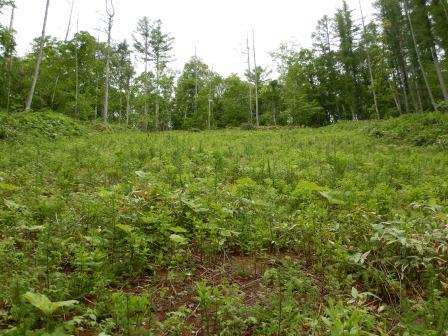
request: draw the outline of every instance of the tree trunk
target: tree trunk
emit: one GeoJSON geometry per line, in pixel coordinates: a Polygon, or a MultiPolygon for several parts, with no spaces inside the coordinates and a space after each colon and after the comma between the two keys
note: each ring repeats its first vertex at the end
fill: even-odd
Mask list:
{"type": "MultiPolygon", "coordinates": [[[[69,33],[70,31],[71,24],[73,11],[74,5],[74,0],[72,0],[71,4],[71,8],[69,18],[68,24],[65,37],[64,42],[67,42],[69,33]]],[[[56,78],[54,87],[52,95],[51,103],[51,107],[53,110],[54,106],[54,102],[58,84],[60,76],[59,73],[56,78]]],[[[78,15],[78,22],[79,20],[79,13],[78,15]]]]}
{"type": "Polygon", "coordinates": [[[107,31],[108,35],[107,42],[107,51],[106,56],[105,75],[104,94],[103,101],[103,120],[106,124],[108,122],[109,104],[109,97],[110,75],[110,68],[111,46],[111,33],[113,24],[114,10],[113,4],[111,1],[112,7],[112,12],[107,7],[106,10],[108,17],[108,27],[107,31]]]}
{"type": "MultiPolygon", "coordinates": [[[[379,121],[380,115],[378,106],[376,90],[375,85],[375,81],[373,73],[370,55],[368,48],[368,46],[366,46],[366,51],[368,68],[369,70],[370,80],[374,102],[376,117],[379,121]]],[[[366,30],[365,23],[362,6],[361,1],[362,0],[359,0],[359,4],[361,13],[362,23],[364,34],[366,34],[366,30]]]]}
{"type": "Polygon", "coordinates": [[[156,95],[155,114],[155,129],[158,130],[159,130],[159,118],[160,106],[159,87],[159,79],[160,75],[159,71],[160,65],[160,61],[158,57],[156,59],[156,95]]]}
{"type": "Polygon", "coordinates": [[[402,115],[400,103],[395,93],[393,93],[393,98],[396,106],[400,116],[401,115],[402,115]]]}
{"type": "MultiPolygon", "coordinates": [[[[148,71],[148,61],[149,47],[148,38],[145,34],[145,55],[144,59],[145,67],[145,92],[144,111],[144,115],[146,119],[148,115],[148,101],[149,86],[147,81],[148,71]]],[[[145,131],[147,131],[147,122],[145,119],[145,131]]]]}
{"type": "Polygon", "coordinates": [[[416,38],[414,31],[412,22],[408,6],[408,0],[404,0],[406,15],[408,19],[409,25],[410,30],[415,50],[417,59],[425,84],[429,96],[434,109],[437,113],[438,109],[432,91],[430,87],[426,72],[422,61],[420,55],[416,38]]]}
{"type": "Polygon", "coordinates": [[[197,107],[198,91],[198,71],[197,66],[198,68],[197,50],[196,45],[195,47],[195,55],[194,57],[195,61],[195,65],[194,69],[195,73],[195,86],[194,105],[194,111],[195,115],[197,115],[198,105],[197,107]]]}
{"type": "Polygon", "coordinates": [[[405,113],[409,113],[408,90],[408,86],[407,84],[408,82],[406,78],[406,73],[404,69],[402,69],[400,73],[400,70],[398,73],[399,79],[401,86],[403,96],[403,100],[404,108],[405,113]]]}
{"type": "Polygon", "coordinates": [[[446,5],[444,0],[440,0],[442,1],[440,2],[444,11],[447,21],[448,19],[448,10],[447,5],[446,5]]]}
{"type": "Polygon", "coordinates": [[[99,35],[97,38],[95,54],[95,65],[96,79],[95,98],[95,112],[94,119],[96,120],[98,117],[98,102],[99,84],[99,73],[98,68],[96,64],[98,51],[99,43],[99,35]]]}
{"type": "Polygon", "coordinates": [[[415,108],[417,112],[423,112],[423,105],[421,97],[420,90],[419,86],[416,80],[413,80],[414,87],[415,97],[412,98],[414,102],[415,108]]]}
{"type": "Polygon", "coordinates": [[[42,29],[42,33],[40,42],[39,51],[38,57],[37,57],[31,85],[30,90],[27,97],[25,108],[25,112],[29,111],[31,108],[33,98],[37,81],[38,79],[40,67],[42,60],[44,52],[44,48],[46,31],[46,27],[48,15],[50,0],[46,0],[46,6],[43,25],[42,29]]]}
{"type": "MultiPolygon", "coordinates": [[[[79,75],[78,52],[79,54],[78,47],[78,43],[76,40],[75,53],[75,102],[75,114],[78,119],[79,117],[79,75]]],[[[79,32],[79,14],[78,12],[77,29],[77,35],[79,32]]]]}
{"type": "Polygon", "coordinates": [[[448,92],[443,73],[438,58],[437,52],[433,46],[431,49],[432,52],[434,65],[436,70],[441,89],[443,96],[445,101],[448,102],[448,92]]]}
{"type": "MultiPolygon", "coordinates": [[[[129,124],[130,108],[130,95],[131,77],[131,71],[130,71],[127,79],[126,94],[126,126],[130,125],[129,124]]],[[[129,61],[131,65],[131,54],[129,51],[129,61]]]]}
{"type": "Polygon", "coordinates": [[[252,30],[253,44],[254,63],[255,75],[255,97],[256,117],[256,126],[259,127],[259,111],[258,92],[258,76],[257,69],[256,56],[255,41],[255,37],[254,30],[252,30]]]}
{"type": "MultiPolygon", "coordinates": [[[[253,115],[252,96],[252,87],[250,81],[249,82],[249,106],[250,120],[250,124],[253,125],[253,115]]],[[[251,73],[250,50],[249,43],[249,37],[247,36],[246,44],[247,52],[248,73],[249,77],[251,73]]]]}
{"type": "Polygon", "coordinates": [[[208,104],[208,130],[211,130],[211,118],[212,100],[212,72],[209,71],[209,87],[208,104]]]}
{"type": "MultiPolygon", "coordinates": [[[[8,71],[8,77],[7,98],[6,111],[8,114],[10,107],[11,92],[12,80],[12,76],[13,58],[12,49],[10,52],[7,71],[8,71]]],[[[13,33],[14,17],[15,10],[15,6],[13,4],[11,11],[11,15],[9,28],[9,32],[12,36],[13,33]]]]}

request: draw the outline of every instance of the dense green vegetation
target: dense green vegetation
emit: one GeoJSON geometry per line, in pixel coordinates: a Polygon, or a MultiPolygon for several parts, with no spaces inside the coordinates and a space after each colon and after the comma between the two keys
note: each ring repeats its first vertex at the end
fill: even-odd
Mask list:
{"type": "Polygon", "coordinates": [[[38,113],[32,113],[9,115],[5,113],[0,113],[0,139],[8,141],[25,141],[28,137],[30,141],[32,141],[37,138],[54,139],[61,137],[81,135],[87,133],[87,128],[70,118],[58,113],[50,112],[40,112],[38,113]]]}
{"type": "Polygon", "coordinates": [[[47,0],[41,39],[36,38],[29,54],[17,55],[13,0],[0,0],[0,14],[10,9],[10,25],[0,21],[0,110],[0,176],[0,334],[9,336],[118,335],[263,335],[292,336],[403,335],[448,336],[448,114],[447,72],[448,68],[448,5],[446,0],[375,0],[373,17],[366,21],[361,9],[351,10],[343,0],[333,16],[325,15],[317,24],[311,48],[281,45],[271,54],[278,66],[275,79],[271,69],[256,65],[255,32],[247,43],[247,72],[242,76],[217,74],[195,54],[179,73],[171,68],[174,39],[159,20],[144,17],[138,20],[131,41],[114,41],[115,9],[112,0],[105,1],[107,43],[84,31],[71,32],[72,13],[68,18],[67,36],[61,41],[45,33],[51,1],[47,0]]]}
{"type": "MultiPolygon", "coordinates": [[[[68,24],[67,37],[63,40],[46,35],[35,39],[29,54],[18,56],[16,52],[16,36],[13,26],[0,22],[0,107],[9,111],[22,111],[31,86],[37,58],[43,54],[31,108],[36,111],[51,109],[81,120],[103,119],[107,122],[124,123],[144,129],[213,129],[239,126],[245,123],[260,125],[291,125],[324,126],[339,120],[357,120],[382,119],[414,112],[435,111],[448,111],[447,73],[448,69],[448,4],[446,0],[375,0],[373,13],[366,19],[361,7],[351,9],[344,0],[335,12],[323,16],[316,24],[312,46],[299,48],[291,44],[272,46],[272,58],[277,64],[277,69],[268,69],[263,66],[255,66],[255,46],[247,45],[248,63],[244,76],[219,74],[197,55],[188,60],[182,69],[172,69],[174,37],[167,33],[160,19],[144,17],[135,20],[135,30],[128,40],[116,41],[112,38],[121,23],[106,15],[111,24],[104,27],[112,36],[107,42],[96,38],[96,32],[81,31],[73,32],[68,24]]],[[[0,1],[0,10],[7,14],[14,1],[0,1]]],[[[105,2],[109,11],[111,0],[105,2]]],[[[54,14],[50,5],[50,19],[54,14]]]]}
{"type": "Polygon", "coordinates": [[[283,129],[279,130],[143,133],[133,130],[99,132],[50,114],[24,114],[10,119],[8,130],[16,135],[0,142],[0,333],[7,335],[406,335],[443,336],[448,330],[448,157],[445,139],[448,132],[446,115],[422,114],[381,122],[342,123],[319,129],[283,129]],[[31,137],[20,125],[29,119],[37,131],[63,121],[65,129],[74,129],[70,137],[31,137]]]}

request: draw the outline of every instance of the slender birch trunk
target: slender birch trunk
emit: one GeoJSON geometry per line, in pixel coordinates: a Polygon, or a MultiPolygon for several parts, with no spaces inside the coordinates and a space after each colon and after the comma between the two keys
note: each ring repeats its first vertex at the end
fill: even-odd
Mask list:
{"type": "MultiPolygon", "coordinates": [[[[10,55],[9,55],[7,71],[8,73],[8,78],[7,97],[6,112],[8,113],[10,108],[11,90],[12,82],[12,78],[13,58],[13,53],[11,49],[10,51],[10,55]]],[[[12,36],[13,32],[15,8],[14,4],[11,9],[11,15],[10,19],[9,32],[12,36]]]]}
{"type": "Polygon", "coordinates": [[[255,76],[255,93],[256,119],[256,126],[259,127],[259,110],[258,91],[258,78],[257,67],[256,58],[255,39],[255,35],[254,30],[252,30],[253,44],[253,49],[255,76]]]}
{"type": "Polygon", "coordinates": [[[406,14],[409,24],[409,26],[414,46],[418,63],[421,70],[422,74],[428,93],[429,96],[434,109],[437,113],[438,110],[437,105],[435,101],[434,96],[430,87],[426,72],[423,63],[421,59],[413,26],[408,6],[408,1],[406,0],[404,1],[406,14]]]}
{"type": "Polygon", "coordinates": [[[43,24],[38,57],[37,57],[31,85],[30,90],[27,97],[25,108],[25,112],[30,111],[35,90],[36,84],[38,79],[40,67],[43,57],[46,31],[46,27],[47,23],[49,6],[50,4],[50,0],[46,0],[46,6],[43,24]]]}
{"type": "MultiPolygon", "coordinates": [[[[72,18],[73,11],[74,5],[74,0],[72,0],[71,4],[71,8],[69,18],[68,24],[64,40],[64,42],[67,42],[68,40],[68,36],[70,31],[72,18]]],[[[58,84],[60,78],[60,74],[58,74],[56,78],[54,87],[52,95],[51,103],[51,107],[53,110],[54,106],[54,102],[58,84]]],[[[79,13],[78,16],[79,18],[79,13]]]]}
{"type": "Polygon", "coordinates": [[[159,130],[159,118],[160,106],[159,87],[160,67],[160,61],[158,57],[156,60],[156,95],[155,114],[155,129],[158,130],[159,130]]]}
{"type": "Polygon", "coordinates": [[[115,14],[115,10],[113,5],[113,1],[111,0],[111,10],[108,6],[108,1],[106,0],[106,11],[108,18],[108,22],[107,35],[108,33],[107,44],[106,60],[105,71],[105,78],[103,104],[103,119],[106,124],[108,122],[109,104],[109,97],[110,75],[110,68],[111,46],[111,34],[113,23],[113,18],[115,14]]]}
{"type": "MultiPolygon", "coordinates": [[[[370,55],[368,48],[368,46],[366,46],[366,50],[368,69],[369,69],[370,81],[374,103],[376,117],[379,121],[380,115],[378,105],[376,89],[375,82],[374,74],[373,73],[371,60],[370,55]]],[[[366,29],[364,16],[362,7],[361,0],[359,0],[359,4],[361,13],[362,23],[364,33],[366,36],[366,29]]]]}
{"type": "MultiPolygon", "coordinates": [[[[76,40],[75,53],[75,102],[75,114],[78,119],[79,117],[79,64],[78,59],[79,57],[78,52],[79,54],[78,47],[78,43],[76,40]]],[[[78,11],[77,28],[77,35],[79,32],[79,13],[78,11]]]]}
{"type": "MultiPolygon", "coordinates": [[[[98,117],[98,101],[99,83],[99,72],[97,67],[95,64],[96,72],[96,79],[95,98],[95,112],[94,119],[96,120],[98,117]]],[[[97,38],[95,56],[95,61],[97,61],[99,44],[99,35],[97,38]]]]}
{"type": "Polygon", "coordinates": [[[198,90],[198,72],[197,65],[198,67],[197,53],[197,49],[195,45],[195,55],[194,57],[195,61],[195,65],[194,69],[195,73],[195,87],[194,104],[194,108],[195,116],[197,113],[197,108],[198,90]]]}
{"type": "MultiPolygon", "coordinates": [[[[148,74],[148,65],[149,59],[148,61],[149,47],[148,35],[147,37],[145,33],[145,42],[144,40],[145,48],[144,64],[145,68],[145,92],[144,111],[144,115],[146,119],[148,115],[148,103],[149,85],[147,80],[148,74]]],[[[145,120],[145,131],[147,131],[147,123],[145,120]]]]}
{"type": "MultiPolygon", "coordinates": [[[[132,74],[130,70],[127,78],[126,97],[126,124],[128,127],[129,123],[130,107],[130,94],[131,78],[132,74]]],[[[129,51],[129,61],[131,65],[131,54],[129,51]]]]}
{"type": "MultiPolygon", "coordinates": [[[[249,82],[249,106],[250,120],[250,124],[253,125],[253,115],[252,96],[252,87],[250,81],[249,82]]],[[[246,44],[247,56],[248,72],[249,77],[251,73],[250,50],[249,43],[249,37],[247,36],[246,44]]]]}
{"type": "Polygon", "coordinates": [[[211,71],[209,71],[209,86],[208,103],[208,130],[211,130],[211,117],[212,99],[212,74],[213,70],[211,71]]]}
{"type": "Polygon", "coordinates": [[[435,46],[431,48],[433,60],[436,71],[441,89],[443,96],[445,101],[448,102],[448,92],[443,72],[442,71],[435,46]]]}

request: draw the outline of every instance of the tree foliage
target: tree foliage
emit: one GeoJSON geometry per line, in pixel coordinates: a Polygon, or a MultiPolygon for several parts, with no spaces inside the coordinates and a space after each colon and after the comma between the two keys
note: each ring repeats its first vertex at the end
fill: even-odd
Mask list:
{"type": "MultiPolygon", "coordinates": [[[[286,125],[321,126],[341,120],[358,120],[389,117],[407,113],[447,109],[448,6],[444,0],[375,0],[375,15],[361,27],[360,9],[350,8],[344,0],[334,14],[324,15],[317,23],[311,48],[298,48],[292,45],[283,44],[271,54],[277,65],[277,77],[273,78],[271,69],[261,66],[244,73],[242,78],[233,74],[224,78],[197,56],[192,57],[179,73],[169,67],[175,57],[172,53],[174,38],[163,29],[161,21],[144,17],[138,20],[131,47],[126,41],[112,43],[110,91],[109,98],[112,121],[128,123],[146,129],[180,129],[201,128],[214,127],[236,126],[240,123],[251,123],[250,106],[254,111],[255,101],[249,97],[254,84],[258,82],[260,122],[264,125],[286,125]]],[[[104,68],[107,49],[104,42],[98,42],[88,31],[81,31],[67,41],[60,41],[50,36],[46,36],[44,57],[33,103],[33,110],[51,109],[80,119],[97,119],[103,106],[104,68]]],[[[15,53],[15,32],[4,25],[0,29],[0,107],[18,111],[22,110],[37,54],[38,38],[33,42],[32,52],[19,58],[15,53]]],[[[11,2],[1,1],[0,8],[5,9],[11,2]]]]}

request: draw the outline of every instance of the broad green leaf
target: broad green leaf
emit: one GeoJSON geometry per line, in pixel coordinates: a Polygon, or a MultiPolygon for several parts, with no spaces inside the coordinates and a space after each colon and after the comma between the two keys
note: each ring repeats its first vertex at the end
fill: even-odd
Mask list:
{"type": "Polygon", "coordinates": [[[115,226],[121,230],[127,233],[131,233],[134,229],[132,226],[124,224],[116,224],[115,226]]]}
{"type": "Polygon", "coordinates": [[[336,198],[336,196],[334,192],[319,191],[318,193],[327,200],[330,204],[337,205],[345,205],[345,203],[343,200],[336,198]]]}
{"type": "Polygon", "coordinates": [[[22,229],[27,231],[34,232],[42,231],[46,228],[42,225],[28,226],[24,225],[20,227],[22,229]]]}
{"type": "Polygon", "coordinates": [[[10,192],[15,191],[19,189],[17,186],[6,183],[0,182],[0,191],[5,191],[10,192]]]}
{"type": "Polygon", "coordinates": [[[175,233],[185,233],[189,231],[184,228],[179,226],[174,226],[176,227],[170,227],[170,230],[175,233]]]}
{"type": "Polygon", "coordinates": [[[313,182],[307,181],[301,181],[297,184],[296,188],[298,188],[311,191],[324,191],[328,190],[328,188],[320,186],[313,182]]]}
{"type": "Polygon", "coordinates": [[[176,243],[181,244],[186,244],[188,241],[188,239],[180,235],[175,234],[171,234],[173,235],[170,235],[170,240],[171,240],[176,243]]]}
{"type": "Polygon", "coordinates": [[[142,178],[147,176],[147,173],[146,173],[142,171],[135,171],[136,176],[140,177],[142,178]]]}
{"type": "Polygon", "coordinates": [[[102,238],[94,236],[84,236],[84,239],[91,244],[95,246],[101,246],[103,243],[104,242],[102,238]]]}
{"type": "Polygon", "coordinates": [[[256,187],[257,185],[257,183],[255,181],[248,177],[244,178],[241,178],[236,181],[236,184],[239,186],[256,187]]]}
{"type": "Polygon", "coordinates": [[[107,190],[102,190],[97,192],[98,196],[99,196],[104,199],[108,199],[113,198],[115,194],[114,193],[114,192],[107,190]]]}
{"type": "Polygon", "coordinates": [[[196,213],[205,213],[209,211],[209,209],[208,208],[198,207],[199,208],[195,208],[192,210],[196,213]]]}
{"type": "Polygon", "coordinates": [[[71,307],[76,304],[78,304],[78,301],[74,300],[63,301],[55,302],[51,302],[45,295],[37,293],[28,292],[22,296],[31,304],[38,309],[43,313],[48,316],[52,315],[56,310],[62,307],[71,307]]]}
{"type": "Polygon", "coordinates": [[[12,201],[5,199],[4,202],[6,206],[7,207],[11,210],[18,210],[25,209],[26,207],[22,205],[16,203],[12,201]]]}
{"type": "Polygon", "coordinates": [[[358,290],[354,287],[352,287],[351,292],[351,294],[353,298],[357,298],[359,295],[359,294],[358,290]]]}

